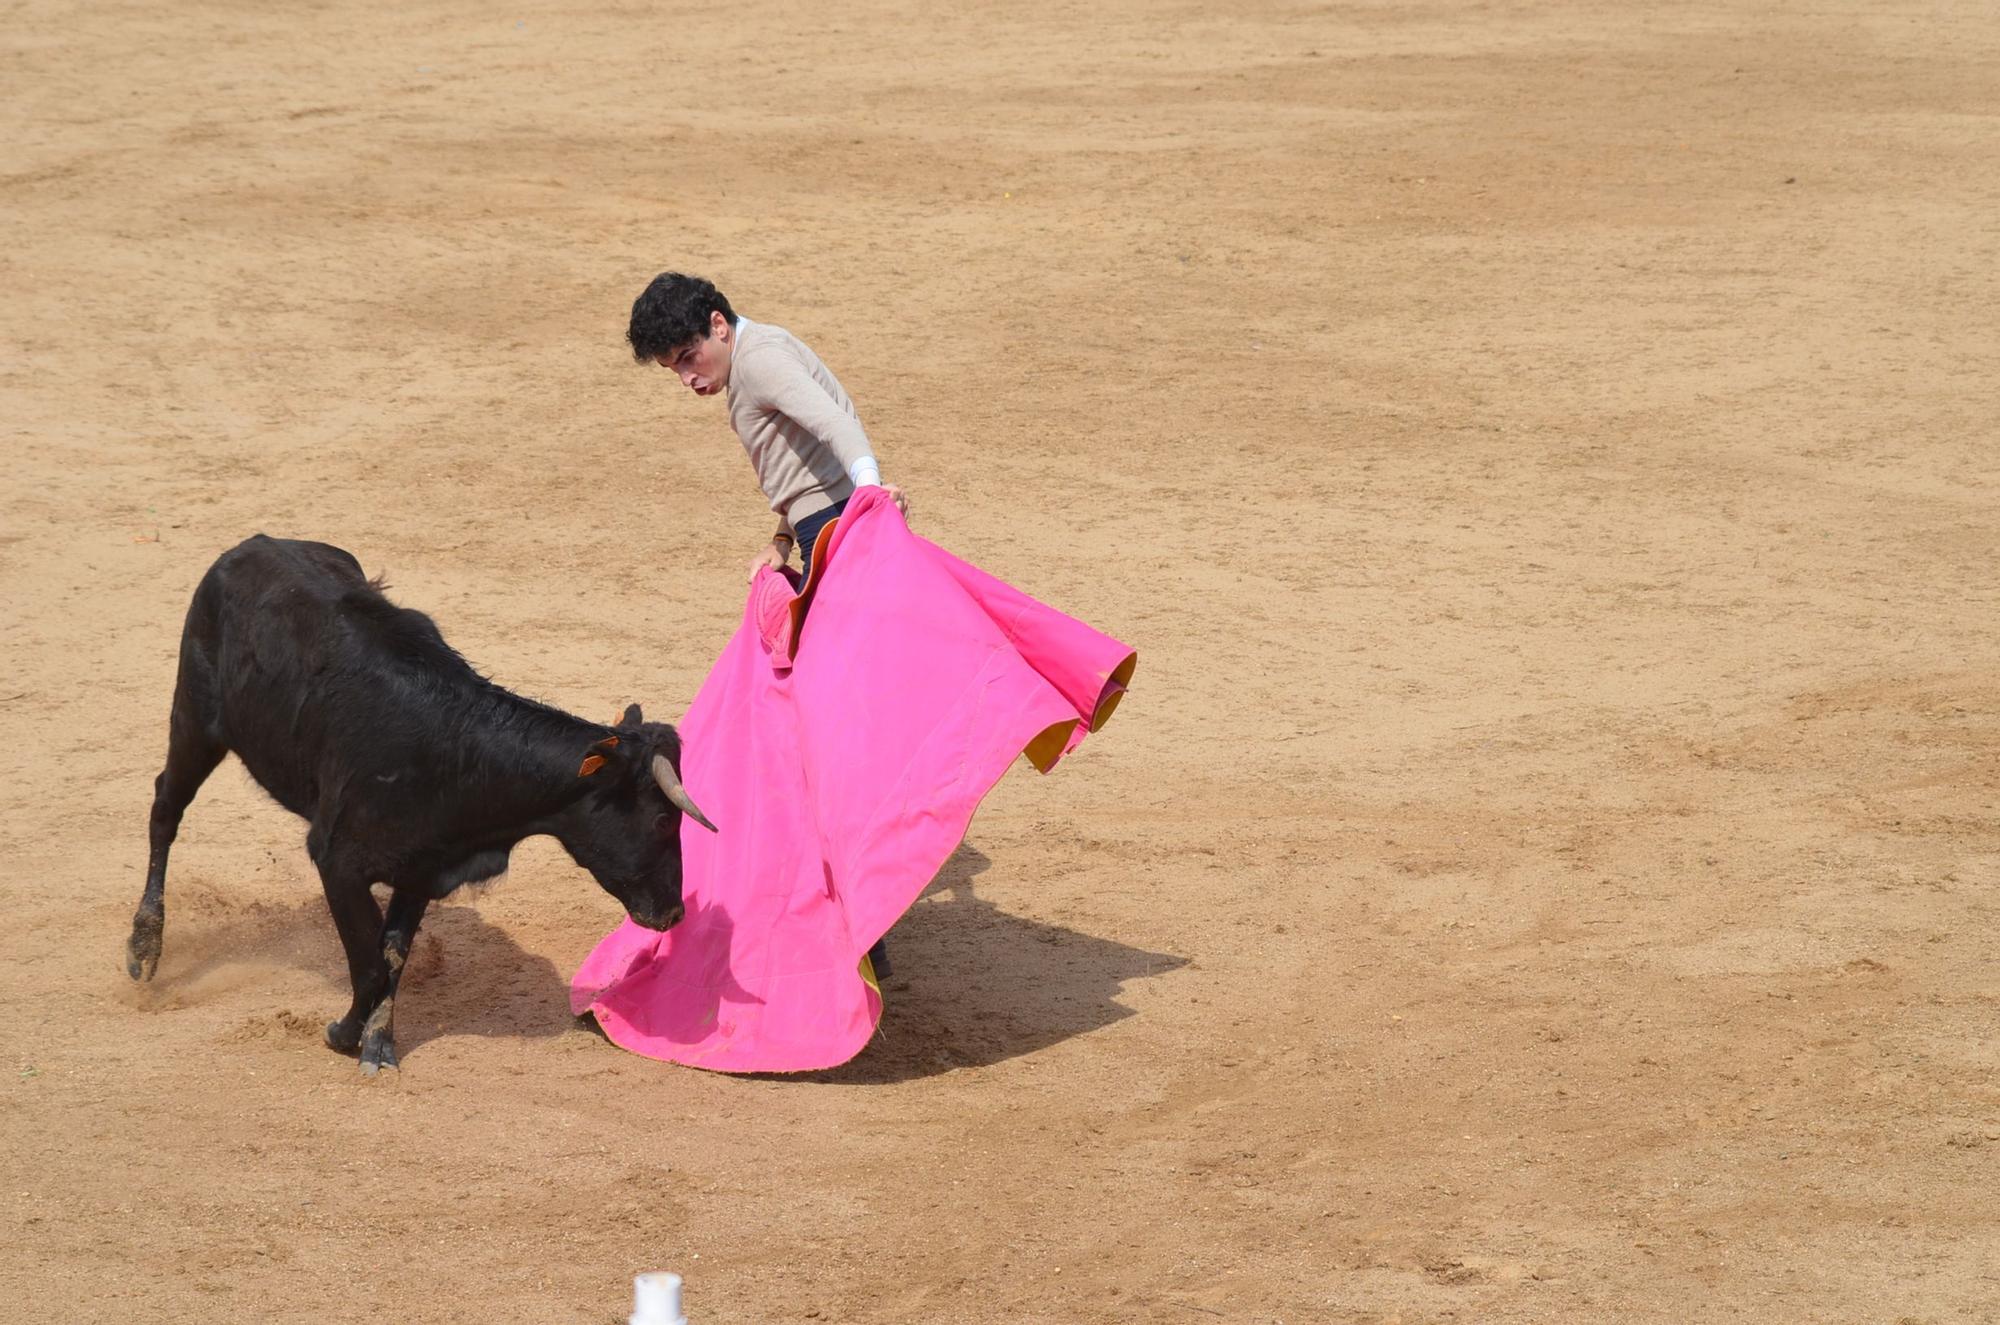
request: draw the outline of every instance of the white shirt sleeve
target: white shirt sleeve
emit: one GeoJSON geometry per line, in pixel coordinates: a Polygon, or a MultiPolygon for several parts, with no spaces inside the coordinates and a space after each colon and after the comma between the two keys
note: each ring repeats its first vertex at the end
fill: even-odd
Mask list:
{"type": "Polygon", "coordinates": [[[870,454],[856,459],[848,468],[848,474],[855,487],[882,486],[881,476],[876,459],[870,454]]]}

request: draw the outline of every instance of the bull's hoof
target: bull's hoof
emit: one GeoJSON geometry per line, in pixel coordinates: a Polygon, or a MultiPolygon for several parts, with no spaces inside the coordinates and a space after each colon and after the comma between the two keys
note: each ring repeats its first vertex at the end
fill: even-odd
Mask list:
{"type": "Polygon", "coordinates": [[[360,1066],[364,1075],[375,1076],[382,1068],[399,1069],[400,1064],[393,1042],[385,1039],[379,1041],[371,1040],[362,1048],[360,1066]]]}
{"type": "Polygon", "coordinates": [[[375,1075],[382,1067],[399,1068],[399,1063],[393,1040],[393,995],[382,999],[368,1016],[361,1038],[361,1068],[366,1075],[375,1075]]]}
{"type": "Polygon", "coordinates": [[[349,1054],[356,1052],[360,1043],[360,1028],[342,1020],[328,1023],[325,1032],[325,1039],[328,1047],[338,1052],[349,1054]]]}
{"type": "Polygon", "coordinates": [[[142,914],[135,918],[132,933],[128,940],[126,969],[129,976],[136,981],[149,981],[154,977],[162,949],[163,917],[142,914]]]}

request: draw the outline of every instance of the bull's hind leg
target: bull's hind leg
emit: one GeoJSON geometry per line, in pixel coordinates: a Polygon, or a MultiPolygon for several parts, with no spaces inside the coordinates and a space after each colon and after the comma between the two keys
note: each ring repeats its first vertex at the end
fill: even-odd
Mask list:
{"type": "Polygon", "coordinates": [[[149,824],[149,863],[144,888],[128,941],[127,972],[135,980],[151,980],[162,951],[164,920],[164,884],[169,854],[186,808],[228,749],[213,731],[213,715],[201,685],[189,675],[188,660],[184,652],[181,682],[177,687],[170,725],[169,751],[165,767],[157,777],[149,824]]]}

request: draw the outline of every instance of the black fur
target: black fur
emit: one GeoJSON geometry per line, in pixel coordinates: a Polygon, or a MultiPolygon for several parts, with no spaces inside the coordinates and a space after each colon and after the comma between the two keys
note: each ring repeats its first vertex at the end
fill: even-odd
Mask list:
{"type": "Polygon", "coordinates": [[[361,1052],[365,1071],[393,1064],[392,1003],[404,960],[428,901],[504,872],[512,846],[530,835],[552,834],[642,926],[667,929],[681,917],[680,811],[669,804],[650,774],[655,752],[679,766],[679,740],[672,726],[646,722],[634,704],[614,727],[592,723],[511,693],[478,674],[447,644],[427,615],[391,604],[348,552],[326,545],[255,536],[219,557],[196,589],[184,629],[165,769],[156,781],[148,874],[128,948],[128,973],[150,980],[161,952],[166,860],[186,806],[224,754],[234,752],[271,797],[309,822],[307,843],[347,953],[355,1000],[346,1017],[327,1028],[330,1045],[361,1052]],[[386,920],[369,889],[376,882],[393,890],[386,920]],[[586,777],[579,772],[592,756],[604,762],[586,777]]]}

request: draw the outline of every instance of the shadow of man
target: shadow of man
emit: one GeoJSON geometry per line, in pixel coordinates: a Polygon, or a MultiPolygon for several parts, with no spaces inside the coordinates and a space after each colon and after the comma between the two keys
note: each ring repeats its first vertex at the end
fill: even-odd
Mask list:
{"type": "Polygon", "coordinates": [[[1186,966],[1187,958],[1149,951],[1007,913],[977,894],[972,881],[991,866],[989,857],[965,843],[890,933],[898,976],[885,986],[884,1014],[876,1035],[856,1059],[840,1068],[784,1078],[838,1084],[881,1084],[933,1076],[959,1068],[997,1063],[1115,1023],[1134,1012],[1115,1001],[1127,981],[1160,975],[1186,966]]]}

